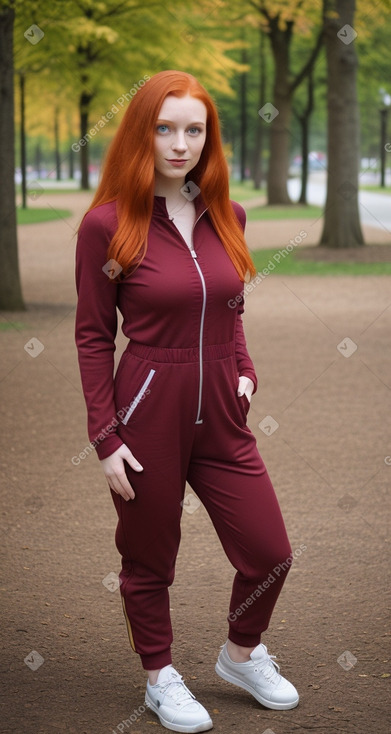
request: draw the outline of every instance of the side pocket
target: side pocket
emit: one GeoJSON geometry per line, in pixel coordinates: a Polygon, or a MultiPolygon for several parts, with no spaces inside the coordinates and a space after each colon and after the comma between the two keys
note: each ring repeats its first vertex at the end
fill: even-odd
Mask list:
{"type": "Polygon", "coordinates": [[[124,417],[121,422],[126,425],[129,419],[133,413],[137,406],[143,398],[147,390],[149,385],[155,374],[156,370],[150,369],[149,373],[142,386],[130,405],[124,417]]]}

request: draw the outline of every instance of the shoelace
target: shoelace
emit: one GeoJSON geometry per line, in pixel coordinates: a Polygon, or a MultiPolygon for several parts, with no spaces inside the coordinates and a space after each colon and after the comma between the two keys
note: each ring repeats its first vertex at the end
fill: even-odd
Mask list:
{"type": "Polygon", "coordinates": [[[172,678],[160,685],[161,691],[163,694],[167,694],[178,704],[183,702],[190,697],[194,700],[196,698],[187,687],[184,682],[182,676],[180,676],[180,680],[172,678]],[[168,691],[169,687],[173,687],[173,691],[168,691]]]}
{"type": "Polygon", "coordinates": [[[281,677],[279,673],[280,668],[275,660],[276,656],[274,655],[270,655],[266,651],[266,658],[254,659],[255,670],[260,670],[266,679],[271,683],[277,683],[281,677]]]}

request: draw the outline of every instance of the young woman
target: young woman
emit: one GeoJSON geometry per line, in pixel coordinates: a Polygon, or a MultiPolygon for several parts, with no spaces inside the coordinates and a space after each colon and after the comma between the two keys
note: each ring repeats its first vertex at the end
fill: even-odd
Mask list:
{"type": "Polygon", "coordinates": [[[76,338],[83,389],[87,406],[89,436],[101,462],[118,515],[116,544],[122,558],[120,591],[130,643],[148,674],[145,701],[166,728],[181,732],[203,732],[213,727],[209,714],[184,684],[183,677],[173,668],[171,653],[172,634],[168,588],[173,582],[186,480],[206,507],[224,549],[236,571],[228,615],[228,633],[214,669],[220,677],[250,692],[264,707],[289,710],[299,703],[295,686],[283,678],[260,638],[267,626],[291,562],[291,550],[276,496],[246,419],[258,379],[246,348],[241,315],[243,311],[243,281],[255,272],[244,238],[245,212],[241,206],[229,200],[228,171],[223,152],[216,109],[211,97],[193,76],[179,71],[163,71],[153,76],[134,95],[109,150],[100,184],[79,231],[76,256],[77,307],[76,338]],[[123,317],[122,330],[129,341],[113,378],[117,307],[123,317]]]}

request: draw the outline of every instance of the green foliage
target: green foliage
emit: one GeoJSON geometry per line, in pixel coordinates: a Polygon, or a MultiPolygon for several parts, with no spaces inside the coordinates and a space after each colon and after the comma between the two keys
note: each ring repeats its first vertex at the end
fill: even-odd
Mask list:
{"type": "Polygon", "coordinates": [[[274,205],[270,206],[263,206],[247,209],[247,221],[261,221],[274,220],[274,221],[295,219],[319,219],[323,214],[323,210],[321,207],[306,205],[293,205],[285,206],[274,205]]]}
{"type": "Polygon", "coordinates": [[[17,208],[17,222],[19,225],[40,223],[60,219],[64,219],[69,217],[73,214],[71,211],[62,209],[46,208],[29,208],[27,209],[17,208]]]}
{"type": "Polygon", "coordinates": [[[299,259],[295,250],[280,259],[278,264],[273,260],[273,256],[281,250],[269,249],[264,250],[258,250],[251,253],[256,269],[260,273],[267,268],[270,261],[275,265],[275,270],[270,269],[270,275],[322,275],[327,276],[360,275],[391,275],[391,262],[373,263],[367,263],[315,261],[299,259]]]}

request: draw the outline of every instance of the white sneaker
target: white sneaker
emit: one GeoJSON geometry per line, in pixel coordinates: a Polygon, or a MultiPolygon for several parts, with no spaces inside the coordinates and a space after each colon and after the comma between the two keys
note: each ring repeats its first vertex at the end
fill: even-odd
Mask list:
{"type": "Polygon", "coordinates": [[[184,683],[182,677],[172,665],[168,665],[160,670],[156,684],[152,685],[147,681],[145,704],[155,712],[163,726],[174,731],[187,733],[207,731],[213,727],[213,723],[207,711],[196,699],[184,683]]]}
{"type": "Polygon", "coordinates": [[[225,680],[234,684],[248,691],[262,704],[269,709],[284,710],[295,708],[299,701],[299,694],[293,685],[279,674],[279,666],[268,653],[265,645],[261,643],[250,654],[251,660],[244,663],[236,663],[228,656],[227,641],[222,647],[215,668],[216,673],[225,680]]]}

